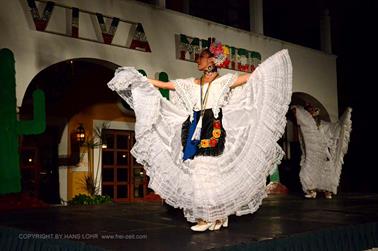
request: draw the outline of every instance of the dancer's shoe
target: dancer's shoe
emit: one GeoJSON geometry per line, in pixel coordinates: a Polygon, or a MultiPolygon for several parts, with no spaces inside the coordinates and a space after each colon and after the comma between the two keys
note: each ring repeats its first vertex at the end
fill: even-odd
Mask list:
{"type": "Polygon", "coordinates": [[[218,230],[222,227],[226,227],[224,228],[228,227],[228,217],[225,217],[227,218],[221,220],[217,220],[214,226],[214,227],[209,228],[209,230],[218,230]]]}
{"type": "Polygon", "coordinates": [[[208,222],[204,223],[203,223],[192,226],[191,229],[192,231],[201,232],[208,230],[206,229],[210,229],[210,230],[214,228],[215,222],[211,222],[207,223],[208,222]]]}
{"type": "Polygon", "coordinates": [[[325,198],[328,199],[332,199],[332,193],[330,192],[325,192],[325,198]]]}
{"type": "Polygon", "coordinates": [[[228,217],[226,217],[223,221],[223,222],[222,226],[226,228],[228,227],[228,217]]]}
{"type": "Polygon", "coordinates": [[[317,194],[316,191],[309,191],[306,195],[305,193],[305,198],[316,198],[317,194]]]}
{"type": "Polygon", "coordinates": [[[222,225],[222,221],[220,220],[216,220],[214,226],[208,229],[212,231],[215,230],[219,230],[220,229],[222,225]]]}

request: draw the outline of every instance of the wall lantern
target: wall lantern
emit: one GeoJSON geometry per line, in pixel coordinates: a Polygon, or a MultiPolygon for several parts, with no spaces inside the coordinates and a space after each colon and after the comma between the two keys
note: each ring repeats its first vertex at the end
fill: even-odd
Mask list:
{"type": "Polygon", "coordinates": [[[107,144],[106,135],[103,129],[101,132],[101,138],[100,136],[101,142],[101,148],[103,149],[107,149],[107,144]]]}
{"type": "Polygon", "coordinates": [[[79,144],[83,144],[85,141],[85,130],[82,123],[80,123],[76,130],[76,140],[79,144]]]}

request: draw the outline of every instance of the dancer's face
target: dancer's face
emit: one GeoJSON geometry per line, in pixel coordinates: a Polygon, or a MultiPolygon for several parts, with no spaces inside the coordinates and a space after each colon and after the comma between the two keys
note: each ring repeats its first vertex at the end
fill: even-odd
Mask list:
{"type": "Polygon", "coordinates": [[[213,65],[213,58],[205,51],[203,51],[199,56],[196,61],[198,69],[198,70],[203,71],[207,69],[209,65],[213,65]]]}
{"type": "Polygon", "coordinates": [[[315,117],[319,115],[319,109],[316,108],[315,107],[311,113],[312,116],[315,117]]]}
{"type": "Polygon", "coordinates": [[[319,115],[319,109],[313,106],[309,106],[305,108],[307,109],[306,110],[314,117],[319,115]]]}

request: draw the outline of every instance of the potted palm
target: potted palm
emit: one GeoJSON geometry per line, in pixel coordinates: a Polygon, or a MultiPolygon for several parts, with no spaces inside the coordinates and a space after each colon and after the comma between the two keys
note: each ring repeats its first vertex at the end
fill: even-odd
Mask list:
{"type": "Polygon", "coordinates": [[[68,202],[69,205],[91,205],[107,203],[112,202],[111,198],[107,195],[99,195],[100,188],[98,184],[98,180],[99,176],[98,174],[100,167],[101,157],[100,153],[97,163],[96,173],[95,171],[94,164],[94,149],[102,147],[105,143],[105,138],[102,130],[109,128],[109,124],[104,123],[100,126],[95,128],[93,135],[84,141],[82,145],[85,149],[84,153],[80,155],[82,159],[86,157],[88,158],[88,172],[81,181],[82,187],[86,192],[88,194],[80,194],[76,195],[73,199],[68,202]]]}

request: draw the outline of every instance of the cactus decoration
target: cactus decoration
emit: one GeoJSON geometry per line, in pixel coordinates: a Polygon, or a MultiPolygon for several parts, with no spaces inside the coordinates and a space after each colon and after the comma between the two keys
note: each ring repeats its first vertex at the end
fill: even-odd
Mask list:
{"type": "MultiPolygon", "coordinates": [[[[164,82],[168,82],[169,80],[168,74],[164,72],[160,72],[159,75],[159,80],[164,82]]],[[[164,97],[169,100],[169,90],[165,89],[160,89],[160,91],[163,97],[164,97]]]]}
{"type": "Polygon", "coordinates": [[[16,110],[17,105],[16,100],[16,95],[15,66],[15,62],[13,54],[9,49],[0,49],[0,116],[1,120],[0,125],[0,194],[16,193],[21,191],[20,163],[19,148],[19,135],[26,135],[39,134],[44,132],[46,128],[45,101],[45,97],[43,91],[39,90],[34,90],[33,95],[34,108],[33,111],[34,120],[24,121],[18,121],[16,110]]]}

